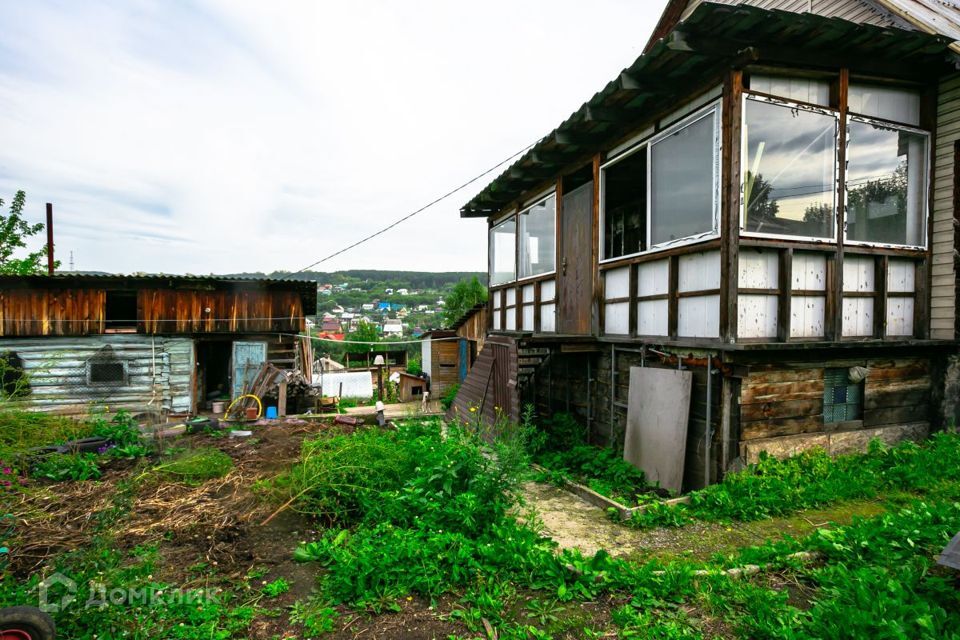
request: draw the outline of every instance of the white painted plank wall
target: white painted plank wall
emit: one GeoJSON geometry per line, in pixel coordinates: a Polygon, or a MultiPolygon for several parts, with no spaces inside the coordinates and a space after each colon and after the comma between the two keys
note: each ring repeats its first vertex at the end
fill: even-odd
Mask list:
{"type": "MultiPolygon", "coordinates": [[[[790,335],[794,338],[822,338],[825,334],[825,296],[804,296],[792,294],[791,303],[790,335]]],[[[826,256],[820,253],[808,252],[794,252],[791,271],[792,279],[791,287],[793,291],[821,291],[826,292],[826,256]]]]}
{"type": "MultiPolygon", "coordinates": [[[[740,294],[738,298],[738,338],[776,338],[778,319],[778,295],[740,294]]],[[[743,289],[777,289],[779,276],[779,257],[777,251],[769,250],[743,249],[740,254],[738,286],[743,289]]]]}
{"type": "MultiPolygon", "coordinates": [[[[685,297],[678,300],[678,312],[677,329],[679,337],[704,338],[719,338],[719,295],[710,294],[701,296],[685,297]]],[[[720,288],[720,251],[710,251],[680,256],[678,260],[679,269],[678,278],[678,292],[692,292],[716,289],[720,288]]]]}
{"type": "MultiPolygon", "coordinates": [[[[863,337],[873,335],[874,299],[866,297],[845,297],[843,298],[842,317],[842,335],[852,337],[863,337]]],[[[858,257],[850,255],[844,257],[843,268],[843,292],[873,292],[875,285],[874,258],[870,257],[858,257]]]]}

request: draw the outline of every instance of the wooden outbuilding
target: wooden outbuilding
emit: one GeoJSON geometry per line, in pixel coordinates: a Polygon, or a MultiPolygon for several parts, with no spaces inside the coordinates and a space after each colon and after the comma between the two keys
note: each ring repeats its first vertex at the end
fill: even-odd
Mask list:
{"type": "Polygon", "coordinates": [[[305,315],[316,314],[315,282],[206,276],[83,274],[59,274],[52,276],[0,277],[0,353],[16,355],[30,381],[30,393],[22,399],[27,408],[73,414],[84,413],[97,403],[137,411],[196,412],[209,400],[237,397],[268,360],[281,369],[301,369],[308,378],[312,371],[309,340],[298,337],[305,330],[305,315]]]}
{"type": "Polygon", "coordinates": [[[840,0],[833,2],[672,0],[641,56],[464,206],[460,215],[489,221],[489,337],[449,416],[475,408],[490,422],[498,409],[518,420],[522,404],[535,403],[542,414],[569,411],[586,424],[593,442],[622,449],[629,434],[641,433],[655,408],[689,414],[677,439],[684,488],[703,486],[767,451],[781,456],[816,445],[836,453],[862,449],[870,439],[918,438],[957,417],[956,251],[960,185],[960,10],[946,3],[922,0],[923,11],[903,12],[900,1],[840,0]],[[690,386],[642,387],[657,376],[630,374],[638,367],[680,370],[690,386]]]}
{"type": "Polygon", "coordinates": [[[440,396],[453,386],[463,383],[484,345],[488,322],[487,305],[482,303],[470,309],[448,329],[432,331],[422,334],[421,353],[423,371],[431,376],[432,393],[435,397],[440,396]]]}

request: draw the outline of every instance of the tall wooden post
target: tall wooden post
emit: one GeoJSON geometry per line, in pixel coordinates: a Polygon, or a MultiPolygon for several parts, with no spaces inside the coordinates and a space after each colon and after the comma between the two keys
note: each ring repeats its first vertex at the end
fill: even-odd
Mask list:
{"type": "Polygon", "coordinates": [[[53,207],[52,203],[46,203],[46,221],[47,241],[48,275],[53,275],[55,262],[54,256],[53,207]]]}

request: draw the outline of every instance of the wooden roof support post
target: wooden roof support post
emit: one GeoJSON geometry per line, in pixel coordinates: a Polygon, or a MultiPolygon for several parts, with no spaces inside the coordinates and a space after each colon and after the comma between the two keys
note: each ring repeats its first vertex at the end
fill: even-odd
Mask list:
{"type": "Polygon", "coordinates": [[[721,145],[722,149],[721,168],[721,279],[719,319],[721,341],[728,343],[735,343],[737,334],[738,258],[739,249],[741,184],[740,157],[741,141],[741,121],[743,86],[743,71],[734,68],[728,74],[723,88],[721,145]]]}
{"type": "Polygon", "coordinates": [[[836,190],[836,255],[832,263],[833,270],[827,284],[828,301],[826,308],[830,313],[825,316],[825,336],[827,340],[838,340],[842,339],[843,291],[844,229],[845,211],[845,200],[846,141],[848,104],[849,68],[841,68],[836,87],[836,104],[839,114],[838,168],[836,190]]]}
{"type": "Polygon", "coordinates": [[[602,161],[602,154],[596,153],[592,160],[593,195],[591,248],[592,258],[592,280],[593,284],[591,334],[598,337],[602,330],[601,317],[604,312],[603,295],[599,264],[601,258],[599,246],[600,238],[600,168],[602,161]]]}

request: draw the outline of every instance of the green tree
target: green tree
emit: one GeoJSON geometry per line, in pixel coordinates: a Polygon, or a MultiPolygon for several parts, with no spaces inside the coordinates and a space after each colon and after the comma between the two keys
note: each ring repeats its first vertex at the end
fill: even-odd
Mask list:
{"type": "Polygon", "coordinates": [[[476,305],[487,300],[487,289],[475,275],[473,278],[459,281],[445,299],[445,308],[443,314],[444,323],[449,326],[456,322],[469,310],[476,305]]]}
{"type": "Polygon", "coordinates": [[[349,353],[364,353],[374,350],[373,345],[362,343],[373,342],[380,342],[380,335],[375,324],[365,321],[360,321],[356,330],[348,334],[345,338],[346,348],[349,353]]]}
{"type": "MultiPolygon", "coordinates": [[[[10,213],[6,216],[0,215],[0,274],[13,275],[22,275],[41,274],[45,272],[41,262],[47,256],[47,248],[45,244],[39,251],[30,252],[23,258],[16,258],[12,255],[19,250],[27,247],[27,239],[42,232],[44,228],[44,223],[29,224],[23,217],[23,211],[25,204],[25,191],[17,190],[9,209],[10,213]]],[[[0,208],[5,203],[0,198],[0,208]]],[[[59,262],[54,262],[55,268],[59,266],[59,262]]]]}

